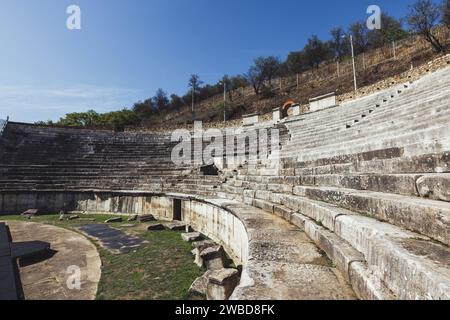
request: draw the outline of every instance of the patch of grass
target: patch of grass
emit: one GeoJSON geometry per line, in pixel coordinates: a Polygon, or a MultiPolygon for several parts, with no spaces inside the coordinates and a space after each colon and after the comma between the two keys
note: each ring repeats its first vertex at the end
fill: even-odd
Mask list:
{"type": "MultiPolygon", "coordinates": [[[[197,277],[201,276],[206,271],[200,269],[193,263],[192,248],[191,244],[183,241],[181,237],[181,232],[165,231],[145,232],[138,222],[127,222],[125,218],[123,222],[108,224],[115,227],[148,241],[148,243],[133,251],[126,254],[114,255],[101,247],[94,241],[99,251],[102,261],[102,273],[97,294],[97,299],[102,300],[177,300],[186,299],[189,287],[197,277]],[[120,228],[120,224],[135,224],[135,228],[120,228]]],[[[108,215],[80,215],[80,219],[68,221],[59,221],[59,215],[39,215],[29,220],[18,215],[10,216],[0,216],[0,220],[27,221],[51,224],[73,230],[80,225],[95,223],[102,223],[109,218],[118,216],[108,215]]]]}
{"type": "Polygon", "coordinates": [[[156,231],[154,232],[142,232],[140,236],[150,243],[129,254],[113,255],[102,250],[103,261],[104,265],[97,298],[102,300],[121,299],[164,300],[173,300],[186,299],[188,290],[193,281],[205,272],[198,268],[193,262],[193,258],[190,252],[192,248],[190,244],[182,241],[180,232],[166,231],[156,231]]]}

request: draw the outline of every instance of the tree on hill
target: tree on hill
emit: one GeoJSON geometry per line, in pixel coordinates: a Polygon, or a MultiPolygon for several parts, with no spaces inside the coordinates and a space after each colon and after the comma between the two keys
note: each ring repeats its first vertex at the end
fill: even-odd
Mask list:
{"type": "Polygon", "coordinates": [[[368,35],[368,42],[372,48],[376,48],[384,46],[396,41],[400,40],[404,38],[408,35],[407,31],[403,29],[402,21],[391,16],[387,13],[382,12],[381,17],[381,30],[376,30],[370,31],[368,35]]]}
{"type": "Polygon", "coordinates": [[[262,86],[264,82],[263,72],[262,71],[257,65],[252,65],[249,69],[246,75],[245,74],[246,78],[253,88],[256,95],[259,95],[262,86]]]}
{"type": "Polygon", "coordinates": [[[442,23],[446,25],[449,29],[450,27],[450,0],[445,0],[443,1],[442,10],[442,23]]]}
{"type": "Polygon", "coordinates": [[[430,0],[418,0],[415,4],[411,6],[410,11],[407,17],[408,23],[412,31],[420,35],[428,42],[432,45],[433,49],[437,52],[443,52],[444,48],[440,41],[434,34],[434,28],[440,19],[441,13],[439,7],[430,0]]]}
{"type": "Polygon", "coordinates": [[[268,56],[270,57],[258,57],[254,62],[255,64],[261,72],[263,78],[268,81],[269,85],[270,87],[272,83],[272,81],[278,74],[280,70],[281,63],[279,58],[272,56],[268,56]]]}
{"type": "Polygon", "coordinates": [[[172,94],[170,97],[169,108],[173,110],[177,110],[177,111],[181,109],[185,103],[184,102],[182,98],[175,94],[172,94]]]}
{"type": "Polygon", "coordinates": [[[154,113],[155,109],[153,101],[153,99],[149,98],[151,99],[147,99],[143,102],[138,102],[134,104],[132,109],[136,116],[142,120],[149,119],[154,113]]]}
{"type": "Polygon", "coordinates": [[[295,74],[303,72],[308,69],[308,64],[306,56],[304,51],[298,51],[296,52],[290,52],[285,63],[284,64],[285,68],[287,71],[287,73],[295,74]]]}
{"type": "Polygon", "coordinates": [[[153,98],[153,102],[156,109],[160,111],[167,109],[167,108],[169,104],[169,100],[166,93],[161,89],[158,89],[154,97],[153,98]]]}
{"type": "Polygon", "coordinates": [[[365,53],[370,48],[369,39],[369,30],[364,22],[359,21],[354,23],[350,25],[349,29],[349,33],[353,36],[354,45],[356,54],[365,53]]]}
{"type": "Polygon", "coordinates": [[[316,68],[318,69],[321,63],[330,57],[330,51],[327,44],[321,41],[315,34],[308,39],[308,43],[305,45],[304,50],[305,57],[308,64],[311,68],[316,68]]]}
{"type": "Polygon", "coordinates": [[[339,61],[341,61],[343,57],[350,54],[350,47],[346,38],[347,38],[347,34],[345,32],[342,27],[335,27],[330,31],[331,39],[329,43],[329,47],[332,52],[335,59],[339,61]]]}
{"type": "Polygon", "coordinates": [[[191,96],[192,102],[192,110],[190,111],[194,112],[195,104],[195,99],[196,95],[198,92],[202,83],[203,83],[200,79],[198,75],[194,74],[193,73],[190,77],[188,84],[188,86],[190,89],[191,96]]]}

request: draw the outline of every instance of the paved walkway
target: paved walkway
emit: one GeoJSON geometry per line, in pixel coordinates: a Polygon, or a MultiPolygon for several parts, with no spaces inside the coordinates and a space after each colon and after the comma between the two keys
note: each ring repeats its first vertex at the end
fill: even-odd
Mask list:
{"type": "Polygon", "coordinates": [[[108,225],[102,224],[87,224],[77,228],[84,233],[89,237],[94,238],[98,241],[100,245],[112,253],[115,254],[127,253],[140,247],[145,241],[139,238],[131,236],[120,230],[112,228],[108,225]]]}
{"type": "Polygon", "coordinates": [[[16,221],[8,221],[12,236],[14,242],[23,241],[39,240],[50,243],[54,254],[43,261],[30,264],[19,265],[21,282],[24,294],[26,300],[90,300],[95,299],[97,289],[101,274],[101,261],[96,248],[90,241],[78,233],[59,227],[37,223],[16,221]],[[80,290],[70,290],[67,285],[68,278],[74,273],[67,273],[70,266],[76,266],[80,268],[80,290]]]}

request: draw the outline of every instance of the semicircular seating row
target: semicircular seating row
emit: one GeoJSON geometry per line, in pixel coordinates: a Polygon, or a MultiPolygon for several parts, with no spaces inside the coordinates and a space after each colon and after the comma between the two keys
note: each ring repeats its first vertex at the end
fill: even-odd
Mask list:
{"type": "MultiPolygon", "coordinates": [[[[168,134],[146,133],[122,133],[43,127],[10,122],[0,140],[0,191],[47,190],[90,190],[97,189],[178,192],[232,200],[281,217],[305,232],[327,255],[352,286],[357,296],[364,299],[450,299],[450,118],[450,68],[423,77],[417,82],[404,84],[336,107],[287,119],[275,127],[281,130],[281,153],[262,157],[254,164],[243,163],[236,167],[224,167],[219,176],[205,176],[192,166],[174,166],[170,159],[171,150],[175,145],[168,134]]],[[[257,128],[276,128],[266,122],[257,128]]]]}

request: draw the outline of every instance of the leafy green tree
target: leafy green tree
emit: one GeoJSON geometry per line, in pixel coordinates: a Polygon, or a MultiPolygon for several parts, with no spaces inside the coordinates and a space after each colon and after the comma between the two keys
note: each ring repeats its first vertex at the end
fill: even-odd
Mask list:
{"type": "Polygon", "coordinates": [[[133,111],[137,116],[139,118],[143,120],[149,119],[154,113],[154,109],[155,109],[153,101],[153,99],[148,99],[143,102],[139,102],[135,103],[132,109],[133,111]]]}
{"type": "Polygon", "coordinates": [[[381,13],[381,30],[376,30],[370,31],[368,35],[368,40],[371,48],[376,48],[384,46],[390,44],[394,41],[400,40],[404,38],[408,35],[407,31],[403,29],[402,21],[390,16],[388,13],[381,13]]]}
{"type": "Polygon", "coordinates": [[[335,27],[330,31],[331,39],[329,43],[329,48],[332,52],[333,55],[336,60],[341,61],[344,56],[351,54],[350,51],[350,47],[348,41],[348,37],[342,27],[335,27]]]}
{"type": "Polygon", "coordinates": [[[330,56],[330,51],[326,43],[322,42],[315,34],[308,39],[308,43],[305,45],[304,50],[305,57],[308,64],[311,68],[318,68],[323,61],[327,60],[330,56]]]}
{"type": "Polygon", "coordinates": [[[173,110],[180,110],[183,106],[185,104],[182,98],[175,94],[172,94],[170,97],[169,108],[173,110]]]}
{"type": "Polygon", "coordinates": [[[270,87],[273,79],[278,75],[280,68],[281,65],[280,60],[278,57],[270,56],[268,57],[259,57],[254,60],[254,63],[260,71],[263,79],[268,81],[269,85],[270,87]]]}
{"type": "Polygon", "coordinates": [[[296,52],[290,52],[284,65],[287,70],[287,73],[295,74],[300,73],[308,69],[308,63],[307,58],[304,51],[298,51],[296,52]]]}
{"type": "Polygon", "coordinates": [[[160,88],[161,89],[158,89],[154,97],[153,98],[153,103],[156,109],[160,111],[164,110],[168,107],[169,103],[169,100],[166,93],[160,88]]]}

